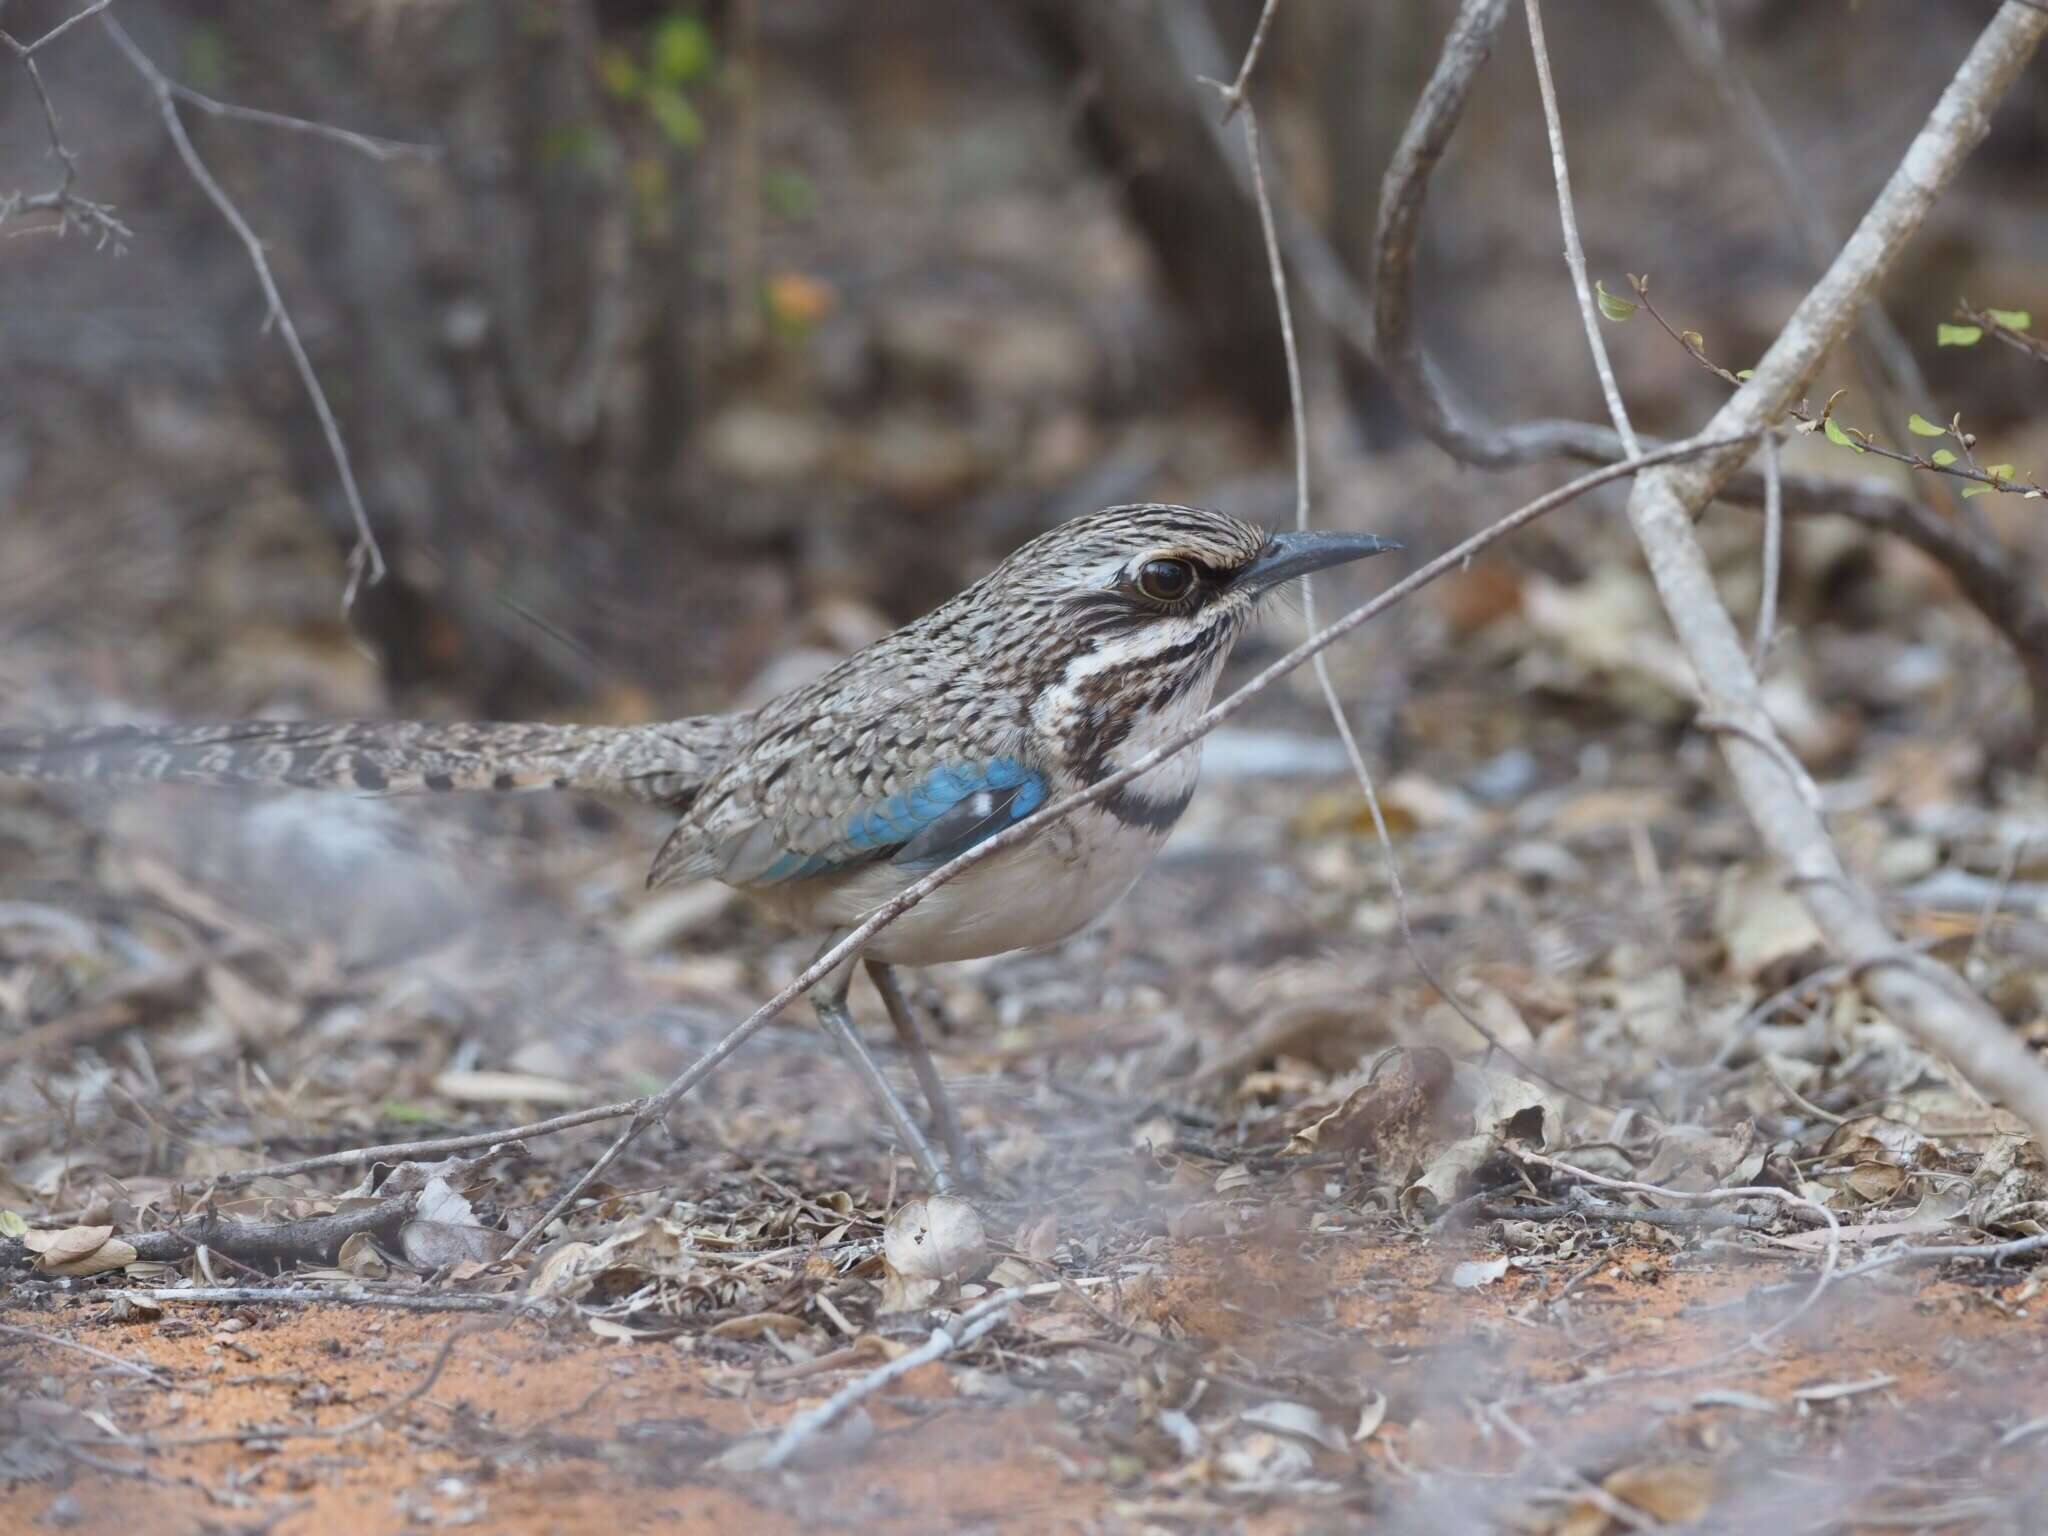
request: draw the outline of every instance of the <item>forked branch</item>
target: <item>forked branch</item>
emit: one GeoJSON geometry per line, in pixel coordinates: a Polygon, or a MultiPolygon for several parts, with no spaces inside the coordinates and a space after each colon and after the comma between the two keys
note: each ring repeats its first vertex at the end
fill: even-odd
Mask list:
{"type": "MultiPolygon", "coordinates": [[[[1382,188],[1371,293],[1373,335],[1363,339],[1326,308],[1335,333],[1370,352],[1411,423],[1458,461],[1498,471],[1556,458],[1613,463],[1628,451],[1611,426],[1560,418],[1496,426],[1459,405],[1416,333],[1414,301],[1416,251],[1430,182],[1472,97],[1508,9],[1509,0],[1463,0],[1436,64],[1389,164],[1382,188]]],[[[1892,485],[1871,477],[1835,477],[1788,471],[1781,474],[1782,506],[1787,515],[1836,514],[1910,542],[1949,572],[1967,598],[2010,644],[2024,669],[2029,691],[2034,747],[2048,746],[2048,601],[2001,545],[1974,527],[1949,520],[1892,485]]],[[[1740,467],[1717,477],[1717,496],[1752,506],[1762,506],[1768,491],[1762,474],[1740,467]]]]}
{"type": "MultiPolygon", "coordinates": [[[[1870,210],[1758,364],[1708,425],[1709,436],[1744,438],[1742,445],[1638,476],[1628,509],[1666,613],[1696,675],[1702,722],[1714,730],[1742,800],[1766,847],[1784,867],[1820,930],[1857,971],[1874,1001],[1933,1050],[1953,1061],[1982,1092],[2005,1101],[2048,1146],[2048,1071],[1958,976],[1929,957],[1902,949],[1879,916],[1875,899],[1843,865],[1820,814],[1818,797],[1764,709],[1757,678],[1732,619],[1719,597],[1693,521],[1751,450],[1748,441],[1771,428],[1807,388],[1824,358],[1843,340],[1876,284],[1918,230],[1929,209],[1989,128],[1990,114],[2048,34],[2048,12],[2008,2],[1988,24],[1870,210]]],[[[1559,175],[1559,210],[1568,230],[1576,229],[1568,183],[1559,175]]],[[[1593,302],[1581,262],[1573,272],[1582,308],[1593,302]]],[[[1526,0],[1534,23],[1540,0],[1526,0]]],[[[1540,23],[1531,31],[1540,55],[1540,23]]]]}

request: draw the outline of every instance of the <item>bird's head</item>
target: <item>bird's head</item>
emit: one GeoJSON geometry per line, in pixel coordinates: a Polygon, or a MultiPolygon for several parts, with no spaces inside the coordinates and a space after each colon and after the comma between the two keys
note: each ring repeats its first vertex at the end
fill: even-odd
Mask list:
{"type": "MultiPolygon", "coordinates": [[[[1023,546],[934,620],[981,652],[987,665],[1029,701],[1034,730],[1056,742],[1055,757],[1084,784],[1131,762],[1206,705],[1227,653],[1264,597],[1294,578],[1398,547],[1375,536],[1308,532],[1273,533],[1221,512],[1173,505],[1145,504],[1110,508],[1063,523],[1023,546]]],[[[1197,755],[1190,752],[1121,792],[1110,813],[1155,828],[1169,827],[1192,792],[1197,755]]]]}
{"type": "Polygon", "coordinates": [[[1377,536],[1315,532],[1273,533],[1222,512],[1174,505],[1144,504],[1109,508],[1061,524],[1017,550],[975,588],[982,602],[999,605],[1039,626],[1047,649],[1093,657],[1096,666],[1219,661],[1264,597],[1293,578],[1399,547],[1377,536]]]}

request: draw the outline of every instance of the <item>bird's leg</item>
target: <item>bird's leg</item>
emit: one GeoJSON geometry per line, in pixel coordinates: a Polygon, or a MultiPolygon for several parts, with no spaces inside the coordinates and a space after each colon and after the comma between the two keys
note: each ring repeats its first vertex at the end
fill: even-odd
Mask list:
{"type": "Polygon", "coordinates": [[[886,1008],[924,1094],[937,1131],[956,1174],[970,1186],[978,1181],[970,1143],[965,1138],[955,1109],[930,1052],[927,1041],[891,964],[868,958],[866,968],[886,1008]]]}
{"type": "Polygon", "coordinates": [[[821,982],[812,992],[813,1005],[822,1027],[861,1076],[933,1193],[946,1193],[953,1189],[953,1180],[941,1164],[926,1137],[859,1036],[848,1013],[845,1001],[853,973],[850,966],[821,982]]]}

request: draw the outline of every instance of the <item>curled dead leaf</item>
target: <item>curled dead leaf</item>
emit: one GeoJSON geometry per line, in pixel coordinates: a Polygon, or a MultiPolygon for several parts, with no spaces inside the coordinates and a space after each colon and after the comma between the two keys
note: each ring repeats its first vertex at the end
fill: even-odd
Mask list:
{"type": "Polygon", "coordinates": [[[1730,969],[1737,975],[1770,988],[1786,985],[1813,969],[1826,955],[1826,944],[1804,904],[1780,873],[1750,866],[1733,872],[1720,886],[1715,899],[1714,928],[1726,952],[1730,969]]]}
{"type": "Polygon", "coordinates": [[[1510,1268],[1510,1260],[1504,1257],[1488,1261],[1464,1261],[1455,1266],[1451,1274],[1452,1285],[1459,1289],[1475,1289],[1489,1285],[1503,1278],[1510,1268]]]}
{"type": "Polygon", "coordinates": [[[345,1239],[337,1254],[336,1267],[357,1278],[382,1279],[388,1275],[390,1266],[376,1247],[369,1233],[358,1232],[345,1239]]]}
{"type": "Polygon", "coordinates": [[[138,1255],[133,1245],[112,1235],[111,1225],[72,1226],[54,1231],[29,1231],[21,1238],[26,1249],[37,1256],[36,1270],[41,1274],[62,1277],[84,1277],[122,1268],[137,1261],[138,1255]]]}
{"type": "Polygon", "coordinates": [[[1426,1047],[1393,1051],[1365,1083],[1346,1095],[1336,1107],[1295,1133],[1287,1148],[1290,1153],[1361,1149],[1388,1163],[1410,1163],[1429,1137],[1436,1107],[1453,1077],[1452,1061],[1444,1051],[1426,1047]]]}
{"type": "Polygon", "coordinates": [[[1604,1479],[1601,1486],[1609,1495],[1663,1523],[1675,1526],[1689,1525],[1705,1516],[1720,1492],[1719,1477],[1712,1467],[1687,1462],[1647,1462],[1617,1470],[1604,1479]]]}
{"type": "Polygon", "coordinates": [[[1498,1149],[1496,1139],[1489,1135],[1471,1135],[1449,1143],[1437,1150],[1420,1176],[1401,1191],[1398,1202],[1401,1212],[1409,1221],[1420,1222],[1432,1219],[1442,1210],[1457,1200],[1474,1173],[1498,1149]]]}
{"type": "Polygon", "coordinates": [[[594,1256],[598,1254],[597,1246],[587,1242],[571,1241],[556,1248],[547,1255],[529,1285],[529,1294],[536,1297],[550,1297],[580,1294],[590,1282],[594,1256]]]}

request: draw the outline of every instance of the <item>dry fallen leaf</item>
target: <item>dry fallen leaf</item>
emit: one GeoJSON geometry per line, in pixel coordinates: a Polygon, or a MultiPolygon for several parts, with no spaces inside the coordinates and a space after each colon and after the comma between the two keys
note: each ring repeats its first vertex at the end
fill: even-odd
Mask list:
{"type": "Polygon", "coordinates": [[[1273,1400],[1244,1410],[1239,1419],[1242,1424],[1303,1440],[1333,1451],[1342,1451],[1347,1447],[1344,1435],[1312,1406],[1292,1400],[1273,1400]]]}
{"type": "Polygon", "coordinates": [[[1773,989],[1799,978],[1826,957],[1826,943],[1800,898],[1792,891],[1781,872],[1749,867],[1730,872],[1715,894],[1714,929],[1727,954],[1729,968],[1738,976],[1773,989]]]}
{"type": "Polygon", "coordinates": [[[389,1274],[389,1266],[368,1233],[358,1232],[345,1239],[337,1254],[336,1267],[357,1278],[382,1279],[389,1274]]]}
{"type": "Polygon", "coordinates": [[[1431,1159],[1421,1175],[1400,1192],[1399,1209],[1410,1221],[1427,1221],[1458,1199],[1472,1175],[1498,1148],[1495,1137],[1483,1134],[1463,1137],[1440,1148],[1431,1159]]]}
{"type": "Polygon", "coordinates": [[[1705,1516],[1719,1493],[1719,1477],[1712,1467],[1686,1462],[1647,1462],[1617,1470],[1602,1481],[1601,1487],[1614,1498],[1666,1524],[1676,1526],[1687,1525],[1705,1516]]]}
{"type": "Polygon", "coordinates": [[[1475,1289],[1489,1285],[1503,1278],[1510,1268],[1510,1260],[1504,1257],[1488,1261],[1464,1261],[1455,1266],[1451,1274],[1452,1285],[1459,1289],[1475,1289]]]}
{"type": "Polygon", "coordinates": [[[478,1222],[468,1201],[437,1174],[428,1181],[417,1202],[415,1217],[401,1226],[398,1241],[408,1263],[418,1271],[431,1272],[468,1262],[486,1264],[502,1256],[515,1240],[509,1233],[484,1227],[478,1222]]]}
{"type": "Polygon", "coordinates": [[[84,1277],[122,1268],[138,1260],[137,1250],[126,1241],[113,1237],[111,1225],[71,1227],[55,1231],[28,1231],[22,1240],[28,1251],[38,1256],[37,1270],[44,1275],[66,1277],[84,1277]]]}
{"type": "Polygon", "coordinates": [[[1452,1077],[1452,1061],[1443,1051],[1427,1048],[1394,1051],[1362,1085],[1349,1092],[1337,1106],[1296,1132],[1287,1149],[1292,1153],[1363,1149],[1384,1163],[1404,1169],[1420,1153],[1428,1138],[1436,1106],[1452,1077]]]}

